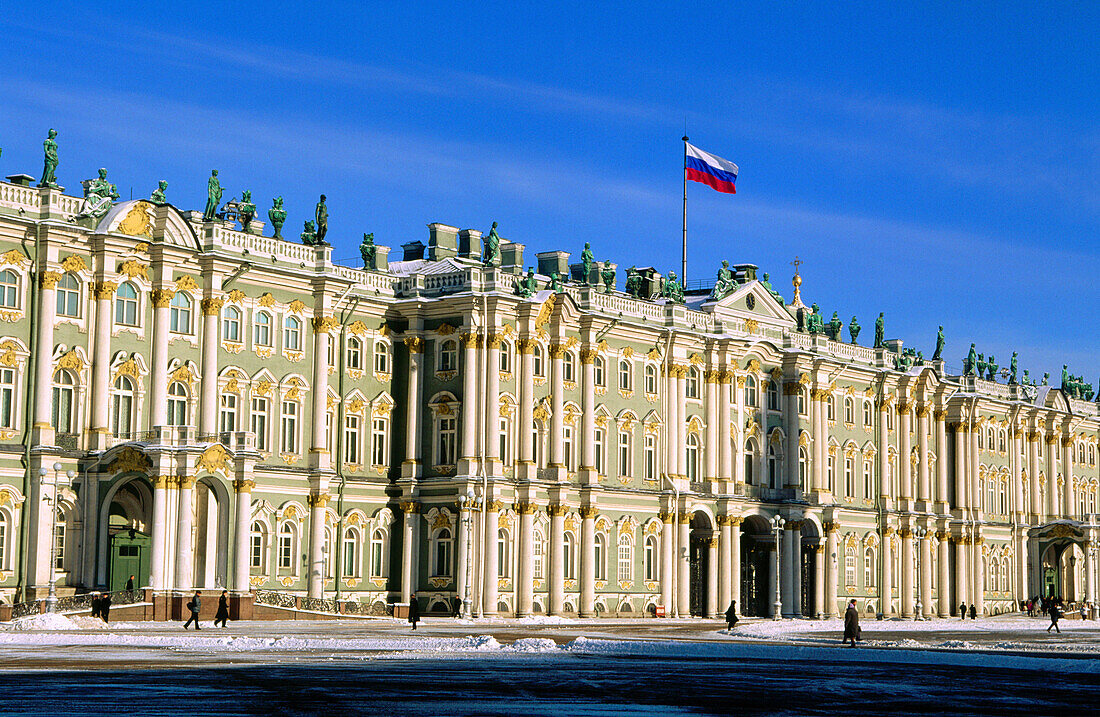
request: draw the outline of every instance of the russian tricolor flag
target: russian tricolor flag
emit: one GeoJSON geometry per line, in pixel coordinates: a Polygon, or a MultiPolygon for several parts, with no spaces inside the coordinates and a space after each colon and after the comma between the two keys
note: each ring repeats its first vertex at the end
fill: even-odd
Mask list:
{"type": "Polygon", "coordinates": [[[738,168],[736,164],[701,150],[685,141],[685,179],[706,184],[719,192],[736,194],[735,184],[738,172],[738,168]]]}

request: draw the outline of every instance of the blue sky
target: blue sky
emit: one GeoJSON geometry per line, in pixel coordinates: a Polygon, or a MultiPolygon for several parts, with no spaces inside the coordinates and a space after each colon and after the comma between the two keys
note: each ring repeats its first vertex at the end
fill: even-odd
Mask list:
{"type": "Polygon", "coordinates": [[[50,126],[59,130],[59,181],[71,191],[103,165],[124,196],[145,196],[164,178],[177,206],[202,209],[209,170],[217,167],[228,197],[250,188],[263,216],[277,193],[286,199],[288,230],[298,230],[321,192],[327,194],[335,256],[352,259],[363,231],[392,247],[426,236],[429,221],[485,230],[496,219],[505,238],[525,243],[528,251],[579,250],[590,240],[599,259],[678,270],[684,125],[694,144],[740,164],[739,194],[723,196],[698,183],[689,186],[689,280],[713,275],[721,259],[758,264],[789,299],[793,257],[802,257],[803,298],[868,326],[885,310],[888,334],[930,354],[938,324],[945,325],[948,362],[957,367],[972,341],[1004,365],[1014,349],[1034,375],[1048,370],[1057,384],[1063,362],[1094,383],[1100,374],[1096,232],[1100,215],[1100,100],[1095,38],[1100,30],[1100,5],[926,3],[909,9],[882,4],[716,3],[710,10],[676,2],[584,5],[356,3],[354,8],[316,9],[308,4],[144,3],[60,3],[44,11],[29,3],[0,17],[5,58],[0,80],[0,174],[41,172],[41,142],[50,126]]]}

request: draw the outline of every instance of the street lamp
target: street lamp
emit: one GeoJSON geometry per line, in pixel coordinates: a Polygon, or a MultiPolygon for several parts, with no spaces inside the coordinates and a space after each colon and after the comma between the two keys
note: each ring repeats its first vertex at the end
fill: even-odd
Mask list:
{"type": "MultiPolygon", "coordinates": [[[[61,480],[61,471],[63,466],[59,461],[53,464],[54,478],[53,483],[47,483],[45,479],[49,472],[46,467],[40,467],[40,477],[42,485],[51,485],[53,489],[50,497],[42,499],[50,503],[51,519],[49,574],[47,604],[47,612],[56,612],[57,599],[56,590],[56,560],[57,538],[56,534],[59,490],[62,485],[61,480]]],[[[75,471],[69,470],[65,474],[71,484],[76,475],[75,471]]]]}
{"type": "Polygon", "coordinates": [[[921,556],[923,539],[927,534],[927,529],[923,527],[917,526],[912,532],[917,541],[916,560],[916,587],[915,620],[923,620],[921,596],[922,591],[923,575],[921,571],[921,556]]]}
{"type": "Polygon", "coordinates": [[[777,515],[771,520],[775,535],[776,558],[775,563],[775,573],[776,577],[775,600],[773,608],[773,620],[780,620],[782,617],[781,587],[780,556],[780,535],[786,521],[781,516],[777,515]]]}
{"type": "Polygon", "coordinates": [[[466,562],[465,569],[466,577],[462,602],[462,619],[469,619],[471,615],[472,554],[472,510],[480,507],[482,500],[472,489],[468,489],[466,496],[466,510],[462,511],[464,528],[466,535],[466,562]]]}

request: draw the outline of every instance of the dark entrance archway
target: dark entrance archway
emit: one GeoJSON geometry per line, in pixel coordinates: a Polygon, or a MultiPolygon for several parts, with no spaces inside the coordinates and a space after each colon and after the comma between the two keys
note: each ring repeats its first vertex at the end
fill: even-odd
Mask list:
{"type": "Polygon", "coordinates": [[[740,608],[743,615],[751,617],[763,617],[769,615],[770,603],[775,597],[769,594],[769,575],[774,569],[774,539],[768,523],[763,517],[754,515],[745,518],[741,527],[741,545],[740,608]]]}
{"type": "Polygon", "coordinates": [[[710,584],[711,541],[716,537],[709,515],[702,511],[696,511],[692,517],[691,526],[689,562],[690,584],[690,600],[689,607],[691,616],[709,616],[708,596],[717,586],[710,584]]]}
{"type": "Polygon", "coordinates": [[[103,527],[108,547],[106,570],[106,587],[112,591],[124,589],[130,576],[134,576],[135,587],[148,586],[151,555],[152,491],[146,478],[134,478],[120,485],[110,498],[103,527]]]}
{"type": "Polygon", "coordinates": [[[818,617],[816,606],[816,592],[818,576],[817,565],[817,551],[822,542],[815,523],[807,519],[802,521],[801,534],[801,564],[800,568],[801,588],[801,616],[813,618],[818,617]]]}

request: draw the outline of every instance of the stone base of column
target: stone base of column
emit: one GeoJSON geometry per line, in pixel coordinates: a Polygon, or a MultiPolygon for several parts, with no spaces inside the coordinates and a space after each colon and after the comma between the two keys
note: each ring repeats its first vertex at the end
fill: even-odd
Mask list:
{"type": "Polygon", "coordinates": [[[599,481],[599,475],[595,467],[581,467],[577,474],[578,482],[583,485],[598,485],[599,481]]]}
{"type": "Polygon", "coordinates": [[[402,478],[419,478],[422,471],[420,462],[412,459],[408,459],[402,462],[400,474],[402,478]]]}
{"type": "Polygon", "coordinates": [[[484,467],[486,475],[490,478],[498,478],[503,476],[504,472],[504,467],[502,462],[496,458],[486,458],[484,467]]]}
{"type": "Polygon", "coordinates": [[[458,461],[457,470],[457,475],[476,476],[479,472],[479,466],[476,458],[463,458],[458,461]]]}
{"type": "Polygon", "coordinates": [[[564,482],[568,480],[568,471],[566,467],[562,465],[555,465],[551,464],[548,468],[546,474],[548,480],[560,482],[564,482]]]}

